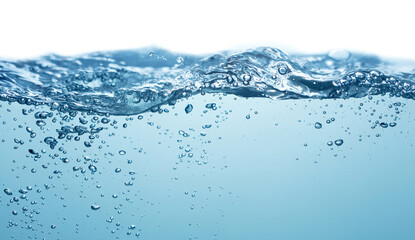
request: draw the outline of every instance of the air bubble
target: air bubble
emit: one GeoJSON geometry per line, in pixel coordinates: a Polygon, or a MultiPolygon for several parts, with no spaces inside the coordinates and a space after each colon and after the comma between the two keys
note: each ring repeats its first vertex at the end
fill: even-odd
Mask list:
{"type": "Polygon", "coordinates": [[[91,209],[93,210],[97,210],[101,208],[100,207],[99,205],[91,205],[91,209]]]}
{"type": "Polygon", "coordinates": [[[186,114],[190,113],[193,109],[193,105],[192,104],[188,104],[185,108],[185,110],[186,114]]]}
{"type": "Polygon", "coordinates": [[[315,128],[317,129],[321,129],[322,128],[322,124],[320,122],[316,122],[314,125],[315,128]]]}
{"type": "Polygon", "coordinates": [[[4,192],[8,195],[12,195],[12,191],[10,189],[6,188],[5,190],[4,188],[4,192]]]}
{"type": "Polygon", "coordinates": [[[383,122],[379,124],[381,125],[380,126],[383,128],[387,128],[389,125],[387,123],[383,122]]]}
{"type": "Polygon", "coordinates": [[[345,142],[341,139],[337,139],[337,141],[336,139],[334,143],[338,146],[340,146],[345,142]]]}
{"type": "Polygon", "coordinates": [[[288,68],[284,65],[282,65],[278,67],[278,70],[279,74],[284,75],[288,73],[288,68]]]}

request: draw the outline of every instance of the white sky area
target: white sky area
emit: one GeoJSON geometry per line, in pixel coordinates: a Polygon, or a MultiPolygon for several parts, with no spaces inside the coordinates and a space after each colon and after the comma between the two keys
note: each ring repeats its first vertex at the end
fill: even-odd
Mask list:
{"type": "Polygon", "coordinates": [[[187,1],[183,0],[161,1],[154,0],[138,1],[80,1],[33,0],[29,1],[1,1],[0,6],[0,58],[28,58],[51,53],[66,55],[74,55],[87,52],[105,50],[134,49],[142,47],[156,46],[183,53],[214,53],[222,50],[251,48],[259,46],[270,46],[279,48],[288,53],[324,53],[334,49],[344,49],[388,57],[415,59],[415,3],[400,0],[386,1],[344,0],[340,1],[316,0],[297,0],[275,1],[253,0],[248,1],[224,0],[187,1]]]}

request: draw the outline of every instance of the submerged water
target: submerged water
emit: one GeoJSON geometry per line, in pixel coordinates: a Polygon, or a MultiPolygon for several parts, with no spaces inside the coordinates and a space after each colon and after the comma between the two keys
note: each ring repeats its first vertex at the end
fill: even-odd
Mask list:
{"type": "Polygon", "coordinates": [[[210,56],[191,56],[154,49],[94,53],[75,57],[51,55],[34,60],[16,61],[0,60],[0,109],[1,153],[0,184],[4,191],[0,195],[0,239],[258,239],[415,239],[415,126],[415,62],[382,59],[374,56],[334,50],[326,55],[287,55],[272,47],[238,52],[226,52],[210,56]]]}

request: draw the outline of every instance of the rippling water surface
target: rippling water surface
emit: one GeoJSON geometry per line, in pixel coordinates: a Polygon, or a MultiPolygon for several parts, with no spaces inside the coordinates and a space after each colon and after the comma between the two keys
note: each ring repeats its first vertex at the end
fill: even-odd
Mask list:
{"type": "Polygon", "coordinates": [[[415,239],[415,126],[415,61],[389,60],[370,55],[338,51],[320,55],[286,54],[277,49],[264,47],[240,52],[229,51],[209,56],[184,55],[157,49],[148,49],[94,53],[73,57],[50,55],[32,60],[0,60],[0,149],[2,153],[0,173],[0,183],[4,191],[0,195],[0,239],[287,239],[415,239]]]}

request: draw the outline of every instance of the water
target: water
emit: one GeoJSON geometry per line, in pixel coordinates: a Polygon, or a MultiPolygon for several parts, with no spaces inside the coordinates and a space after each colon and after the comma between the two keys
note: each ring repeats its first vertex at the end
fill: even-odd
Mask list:
{"type": "Polygon", "coordinates": [[[415,177],[414,173],[415,63],[408,61],[382,59],[374,56],[336,50],[324,55],[287,55],[272,47],[238,52],[226,52],[210,56],[191,56],[153,49],[95,53],[72,57],[50,55],[34,60],[0,62],[0,127],[1,175],[0,213],[1,239],[260,239],[415,239],[415,177]]]}

